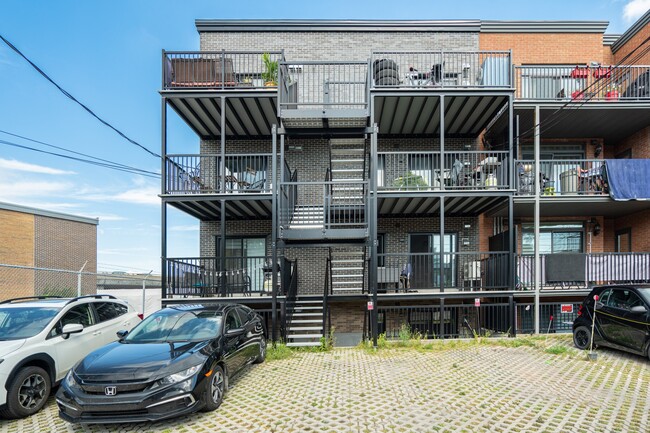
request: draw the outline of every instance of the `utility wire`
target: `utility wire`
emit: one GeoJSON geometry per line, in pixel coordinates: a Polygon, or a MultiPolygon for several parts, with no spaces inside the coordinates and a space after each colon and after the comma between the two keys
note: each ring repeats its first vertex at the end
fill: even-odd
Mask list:
{"type": "Polygon", "coordinates": [[[108,160],[83,153],[71,150],[63,147],[54,145],[41,141],[37,140],[21,135],[13,133],[0,129],[0,133],[8,135],[28,141],[67,152],[77,155],[83,156],[91,159],[103,162],[128,169],[142,171],[146,173],[150,173],[157,174],[157,173],[144,170],[134,167],[108,160]]]}
{"type": "Polygon", "coordinates": [[[160,174],[140,169],[133,169],[127,168],[117,165],[104,163],[86,159],[71,156],[47,151],[4,140],[0,140],[0,144],[24,149],[59,157],[102,167],[115,170],[153,178],[160,178],[160,174]]]}
{"type": "Polygon", "coordinates": [[[14,51],[30,64],[33,68],[58,89],[62,93],[67,97],[79,105],[90,114],[103,124],[113,130],[119,135],[131,143],[142,149],[154,157],[161,158],[159,154],[155,153],[136,141],[130,138],[118,129],[97,115],[87,106],[78,100],[72,95],[64,89],[51,78],[40,68],[28,58],[15,46],[1,35],[0,34],[0,39],[10,48],[14,51]]]}

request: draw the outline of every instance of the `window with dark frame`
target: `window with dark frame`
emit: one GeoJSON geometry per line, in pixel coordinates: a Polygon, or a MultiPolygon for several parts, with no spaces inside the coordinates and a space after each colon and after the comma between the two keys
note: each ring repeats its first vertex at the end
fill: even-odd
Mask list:
{"type": "Polygon", "coordinates": [[[618,230],[615,233],[615,252],[632,252],[631,237],[631,228],[629,227],[624,229],[618,230]]]}

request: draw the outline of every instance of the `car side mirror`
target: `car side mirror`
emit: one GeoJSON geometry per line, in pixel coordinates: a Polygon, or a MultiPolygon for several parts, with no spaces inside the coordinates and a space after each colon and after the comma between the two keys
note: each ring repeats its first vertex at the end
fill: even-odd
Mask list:
{"type": "Polygon", "coordinates": [[[120,330],[116,332],[116,334],[119,340],[123,340],[129,333],[129,331],[127,330],[120,330]]]}
{"type": "Polygon", "coordinates": [[[642,305],[640,305],[632,307],[630,311],[634,313],[646,313],[647,311],[646,307],[642,305]]]}
{"type": "Polygon", "coordinates": [[[240,336],[244,334],[245,331],[244,328],[233,328],[235,329],[231,329],[227,330],[225,335],[228,337],[240,336]]]}
{"type": "Polygon", "coordinates": [[[74,323],[74,324],[70,323],[72,324],[67,324],[63,326],[62,331],[62,335],[64,339],[68,338],[70,334],[79,333],[83,331],[83,325],[74,323]]]}

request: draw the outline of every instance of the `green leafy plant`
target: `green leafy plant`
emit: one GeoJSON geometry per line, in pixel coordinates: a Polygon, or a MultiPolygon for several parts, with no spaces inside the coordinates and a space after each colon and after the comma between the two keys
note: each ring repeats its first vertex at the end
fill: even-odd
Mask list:
{"type": "Polygon", "coordinates": [[[286,359],[292,357],[294,353],[291,349],[284,344],[280,343],[277,343],[272,345],[267,349],[266,358],[264,358],[268,361],[273,361],[286,359]]]}
{"type": "Polygon", "coordinates": [[[400,188],[426,188],[429,186],[423,177],[412,172],[413,171],[408,171],[406,174],[397,178],[393,182],[393,186],[400,188]]]}
{"type": "Polygon", "coordinates": [[[277,60],[272,60],[270,53],[262,53],[262,59],[264,66],[264,70],[261,75],[263,80],[267,86],[277,86],[278,78],[278,73],[279,65],[277,60]]]}

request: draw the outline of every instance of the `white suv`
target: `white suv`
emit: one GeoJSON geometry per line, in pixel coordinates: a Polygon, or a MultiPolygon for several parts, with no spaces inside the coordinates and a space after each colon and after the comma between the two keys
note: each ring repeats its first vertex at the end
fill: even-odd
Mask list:
{"type": "Polygon", "coordinates": [[[60,382],[73,365],[92,351],[117,339],[116,331],[129,330],[141,320],[136,311],[126,302],[109,295],[90,295],[70,299],[42,297],[19,298],[0,302],[0,415],[6,418],[21,418],[35,413],[41,409],[49,396],[52,386],[60,382]]]}

